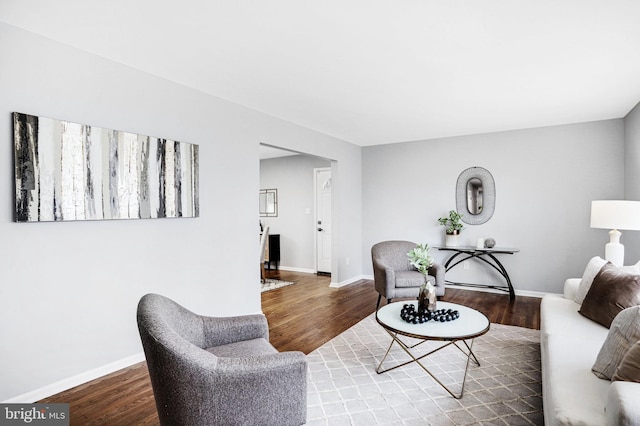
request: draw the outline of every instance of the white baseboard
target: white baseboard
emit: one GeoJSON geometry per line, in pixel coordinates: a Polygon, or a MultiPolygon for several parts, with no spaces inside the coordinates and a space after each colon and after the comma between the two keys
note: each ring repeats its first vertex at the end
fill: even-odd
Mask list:
{"type": "MultiPolygon", "coordinates": [[[[465,290],[477,291],[494,293],[501,294],[509,294],[503,291],[489,288],[469,287],[454,285],[445,285],[445,287],[450,288],[455,288],[465,290]]],[[[515,294],[520,296],[541,298],[545,295],[550,293],[526,290],[522,290],[514,289],[515,294]]],[[[372,280],[375,278],[371,275],[363,275],[358,279],[367,279],[372,280]]]]}
{"type": "Polygon", "coordinates": [[[302,273],[315,273],[316,271],[312,269],[299,268],[293,267],[283,266],[279,266],[278,269],[285,271],[299,272],[302,273]]]}
{"type": "Polygon", "coordinates": [[[543,297],[547,294],[552,294],[550,293],[533,291],[525,290],[514,290],[516,295],[530,297],[542,298],[543,297]]]}
{"type": "Polygon", "coordinates": [[[4,403],[33,403],[72,388],[99,378],[106,375],[141,362],[146,359],[143,352],[133,355],[97,368],[59,381],[29,392],[16,396],[2,402],[4,403]]]}
{"type": "Polygon", "coordinates": [[[339,288],[353,283],[364,279],[373,279],[366,276],[362,275],[359,276],[353,277],[347,280],[338,283],[334,282],[330,282],[330,287],[335,288],[339,288]]]}
{"type": "MultiPolygon", "coordinates": [[[[508,292],[496,289],[488,288],[476,287],[460,285],[452,285],[446,284],[445,287],[455,289],[475,291],[500,294],[508,294],[508,292]]],[[[534,291],[514,289],[514,293],[518,296],[532,297],[541,298],[548,293],[534,291]]]]}

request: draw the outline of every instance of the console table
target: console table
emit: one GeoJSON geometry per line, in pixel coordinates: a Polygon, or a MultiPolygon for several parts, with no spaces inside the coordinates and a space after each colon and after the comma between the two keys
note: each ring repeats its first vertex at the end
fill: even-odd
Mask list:
{"type": "Polygon", "coordinates": [[[496,270],[506,280],[506,286],[482,284],[454,282],[445,280],[446,284],[465,286],[495,289],[508,292],[511,301],[515,300],[515,294],[511,280],[505,268],[495,255],[498,254],[513,254],[520,251],[514,248],[485,248],[479,249],[472,246],[462,246],[452,247],[436,246],[437,249],[443,251],[449,251],[453,252],[444,265],[446,272],[465,261],[472,258],[478,259],[496,270]]]}

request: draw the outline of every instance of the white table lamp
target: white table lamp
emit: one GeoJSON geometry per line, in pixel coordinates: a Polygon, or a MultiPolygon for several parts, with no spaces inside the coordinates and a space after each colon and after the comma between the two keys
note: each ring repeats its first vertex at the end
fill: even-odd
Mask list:
{"type": "Polygon", "coordinates": [[[621,233],[618,229],[629,230],[640,230],[640,201],[616,200],[598,200],[592,201],[591,210],[591,227],[595,228],[612,229],[609,233],[610,241],[605,246],[605,260],[609,261],[618,267],[624,265],[624,247],[620,242],[621,233]]]}

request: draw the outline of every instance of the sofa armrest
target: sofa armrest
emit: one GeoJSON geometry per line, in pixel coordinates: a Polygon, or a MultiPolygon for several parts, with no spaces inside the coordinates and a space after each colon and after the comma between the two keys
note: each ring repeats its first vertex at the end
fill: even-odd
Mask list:
{"type": "Polygon", "coordinates": [[[565,281],[564,288],[564,297],[565,299],[574,300],[581,281],[581,279],[579,278],[570,278],[565,281]]]}
{"type": "Polygon", "coordinates": [[[640,404],[637,403],[640,401],[640,383],[615,381],[611,385],[607,394],[606,411],[607,425],[613,425],[628,426],[640,424],[640,404]]]}

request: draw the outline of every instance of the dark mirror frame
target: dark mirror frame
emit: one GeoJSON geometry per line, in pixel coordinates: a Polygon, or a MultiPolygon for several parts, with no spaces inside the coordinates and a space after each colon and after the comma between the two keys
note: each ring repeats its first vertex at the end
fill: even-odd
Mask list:
{"type": "Polygon", "coordinates": [[[471,225],[477,225],[485,223],[492,217],[495,210],[495,201],[496,197],[495,182],[493,177],[487,169],[480,167],[470,167],[462,172],[458,178],[456,188],[456,209],[462,215],[462,221],[471,225]],[[473,179],[477,179],[482,183],[479,185],[471,185],[472,187],[482,187],[482,206],[478,213],[474,214],[468,204],[469,199],[468,192],[469,182],[473,179]]]}

